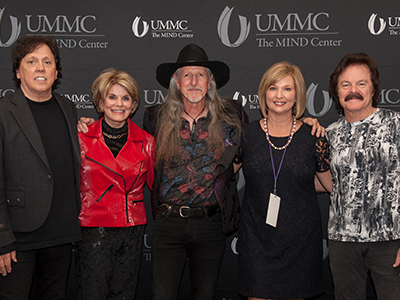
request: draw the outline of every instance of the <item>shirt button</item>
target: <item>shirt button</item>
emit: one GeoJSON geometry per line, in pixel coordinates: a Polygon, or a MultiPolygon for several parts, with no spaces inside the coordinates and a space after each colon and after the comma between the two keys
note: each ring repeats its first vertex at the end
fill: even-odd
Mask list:
{"type": "Polygon", "coordinates": [[[51,175],[47,175],[46,178],[47,180],[51,180],[52,176],[51,178],[51,175]]]}
{"type": "Polygon", "coordinates": [[[3,229],[5,226],[2,222],[0,225],[0,229],[3,229]]]}

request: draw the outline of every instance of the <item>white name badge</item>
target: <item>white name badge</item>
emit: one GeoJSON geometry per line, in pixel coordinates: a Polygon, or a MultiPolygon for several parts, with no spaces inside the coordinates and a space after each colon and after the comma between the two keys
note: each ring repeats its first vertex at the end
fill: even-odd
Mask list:
{"type": "Polygon", "coordinates": [[[279,211],[280,206],[280,202],[281,198],[280,197],[276,195],[271,193],[270,195],[268,209],[267,211],[266,224],[276,227],[279,211]]]}

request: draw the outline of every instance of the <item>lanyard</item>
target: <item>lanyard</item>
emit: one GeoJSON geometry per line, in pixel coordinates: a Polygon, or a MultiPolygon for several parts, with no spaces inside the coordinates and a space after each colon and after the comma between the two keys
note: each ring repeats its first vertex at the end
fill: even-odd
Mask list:
{"type": "Polygon", "coordinates": [[[275,172],[274,159],[273,161],[272,148],[270,144],[269,143],[270,154],[272,165],[274,177],[274,190],[273,192],[276,196],[277,194],[277,179],[281,169],[283,162],[284,158],[287,148],[287,146],[284,150],[277,173],[275,172]]]}
{"type": "MultiPolygon", "coordinates": [[[[268,138],[270,153],[271,161],[273,170],[274,180],[274,189],[273,191],[274,195],[277,195],[277,179],[278,177],[283,163],[284,157],[286,153],[287,147],[285,147],[280,163],[278,170],[278,172],[275,171],[275,167],[272,153],[272,149],[270,140],[268,138]]],[[[267,136],[269,136],[268,130],[267,119],[266,122],[267,136]]],[[[290,134],[287,141],[287,145],[289,145],[289,142],[291,138],[291,136],[290,134]]],[[[292,132],[294,123],[295,121],[293,120],[291,132],[292,132]]]]}

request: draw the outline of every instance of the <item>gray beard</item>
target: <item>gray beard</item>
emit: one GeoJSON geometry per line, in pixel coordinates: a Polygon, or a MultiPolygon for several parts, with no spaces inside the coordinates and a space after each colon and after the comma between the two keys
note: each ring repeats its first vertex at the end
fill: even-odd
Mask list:
{"type": "Polygon", "coordinates": [[[196,103],[200,102],[203,98],[204,97],[200,97],[195,99],[187,98],[191,103],[196,103]]]}

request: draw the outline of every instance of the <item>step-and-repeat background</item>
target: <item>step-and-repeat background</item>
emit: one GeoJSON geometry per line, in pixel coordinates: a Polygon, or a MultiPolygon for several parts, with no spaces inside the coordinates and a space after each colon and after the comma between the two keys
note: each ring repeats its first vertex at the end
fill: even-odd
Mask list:
{"type": "MultiPolygon", "coordinates": [[[[141,91],[140,107],[132,120],[141,126],[144,108],[162,102],[167,92],[157,82],[155,76],[156,67],[161,63],[175,61],[180,50],[188,43],[197,43],[206,50],[211,60],[222,60],[231,67],[231,78],[228,84],[220,90],[221,94],[240,102],[252,120],[260,118],[257,93],[259,82],[264,72],[275,62],[287,60],[296,64],[302,69],[307,89],[307,106],[305,115],[318,118],[322,125],[327,126],[339,117],[328,92],[329,76],[343,56],[350,52],[365,52],[375,59],[380,69],[382,93],[379,98],[379,106],[400,111],[400,3],[392,0],[312,1],[232,0],[208,1],[182,1],[108,0],[86,1],[73,0],[65,1],[46,1],[2,0],[0,4],[0,92],[2,96],[15,90],[12,79],[11,48],[19,37],[34,35],[48,35],[56,39],[61,52],[63,72],[64,77],[58,91],[76,104],[80,116],[97,117],[91,97],[91,84],[103,69],[110,67],[126,70],[138,81],[141,91]]],[[[226,253],[221,270],[216,299],[241,299],[237,293],[237,235],[233,234],[227,241],[226,253]]],[[[151,277],[151,243],[152,221],[149,213],[149,223],[146,230],[139,287],[137,299],[150,299],[151,277]]],[[[329,195],[321,195],[319,199],[325,238],[329,195]]],[[[328,250],[324,247],[326,294],[333,294],[327,259],[328,250]]],[[[186,272],[183,277],[180,299],[188,299],[189,280],[186,272]]],[[[76,297],[75,279],[72,275],[69,291],[71,300],[76,297]]],[[[239,188],[243,190],[245,183],[239,175],[239,188]]],[[[369,285],[369,295],[373,291],[369,285]]],[[[150,198],[147,190],[146,199],[150,198]]]]}

